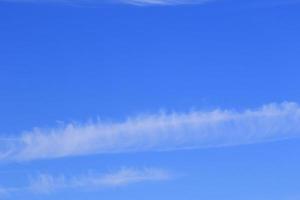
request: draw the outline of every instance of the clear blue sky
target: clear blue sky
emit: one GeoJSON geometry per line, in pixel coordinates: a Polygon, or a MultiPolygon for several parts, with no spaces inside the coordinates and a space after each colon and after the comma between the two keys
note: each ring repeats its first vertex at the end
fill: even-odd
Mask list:
{"type": "MultiPolygon", "coordinates": [[[[300,200],[300,139],[300,127],[293,124],[299,122],[300,82],[300,22],[300,1],[262,0],[219,0],[198,4],[169,5],[150,3],[139,5],[123,2],[88,3],[59,1],[50,3],[43,0],[28,2],[20,0],[0,0],[0,132],[1,138],[0,155],[8,149],[12,149],[12,153],[0,160],[0,199],[44,200],[51,199],[59,200],[67,199],[78,200],[85,199],[130,200],[134,199],[211,200],[300,200]],[[246,116],[244,110],[254,110],[271,103],[276,103],[274,110],[279,109],[282,102],[294,102],[292,116],[279,118],[288,127],[292,118],[292,131],[279,127],[283,134],[292,135],[294,139],[283,140],[272,136],[276,142],[270,142],[263,139],[248,146],[233,136],[231,140],[242,145],[204,148],[195,141],[197,147],[186,151],[176,147],[190,148],[190,142],[171,143],[172,136],[167,135],[158,146],[174,149],[169,151],[156,151],[155,142],[151,143],[154,147],[142,149],[143,143],[136,144],[133,137],[129,152],[123,149],[116,153],[106,153],[122,146],[122,142],[112,142],[118,147],[88,149],[89,143],[76,142],[76,150],[68,151],[63,147],[73,144],[74,134],[85,135],[90,133],[77,127],[67,132],[64,124],[74,123],[98,125],[97,118],[101,118],[103,126],[126,123],[128,117],[157,115],[162,110],[168,113],[210,113],[217,109],[228,109],[246,116]],[[36,138],[35,127],[51,131],[68,142],[60,143],[47,137],[48,133],[39,133],[47,139],[35,142],[37,149],[22,144],[25,134],[36,138]],[[113,178],[125,180],[123,184],[110,184],[113,178]],[[75,184],[76,180],[85,184],[75,184]],[[101,183],[93,184],[95,179],[101,183]],[[42,189],[33,185],[42,185],[42,189]],[[24,160],[17,158],[20,154],[24,160]]],[[[255,124],[248,127],[261,131],[255,137],[260,137],[267,132],[272,135],[277,123],[269,122],[267,127],[258,125],[263,120],[254,118],[255,124]]],[[[214,130],[223,136],[236,130],[235,126],[223,129],[218,126],[214,130]]],[[[185,137],[177,133],[190,128],[176,130],[173,126],[169,133],[185,137]]],[[[130,127],[125,126],[125,135],[131,135],[130,127]]],[[[95,132],[102,134],[103,129],[97,127],[95,132]]],[[[160,134],[170,131],[167,126],[160,134]]],[[[243,133],[249,130],[238,129],[243,133]]],[[[133,122],[133,130],[137,125],[133,122]]]]}

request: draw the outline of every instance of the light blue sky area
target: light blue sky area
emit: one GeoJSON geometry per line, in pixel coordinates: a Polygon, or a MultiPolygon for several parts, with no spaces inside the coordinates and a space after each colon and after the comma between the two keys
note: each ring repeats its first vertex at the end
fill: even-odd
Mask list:
{"type": "Polygon", "coordinates": [[[300,1],[262,0],[169,1],[165,0],[91,1],[26,1],[0,0],[0,199],[44,200],[85,199],[130,200],[134,199],[211,200],[300,200],[300,157],[300,105],[300,56],[300,1]]]}

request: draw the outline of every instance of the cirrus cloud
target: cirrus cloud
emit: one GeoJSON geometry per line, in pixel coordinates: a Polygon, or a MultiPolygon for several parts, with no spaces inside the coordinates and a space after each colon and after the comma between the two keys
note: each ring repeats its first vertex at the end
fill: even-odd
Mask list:
{"type": "Polygon", "coordinates": [[[2,140],[2,143],[7,143],[0,153],[2,161],[15,160],[20,161],[24,160],[47,159],[71,156],[145,151],[162,151],[180,149],[199,148],[203,148],[238,145],[272,141],[298,137],[300,136],[300,107],[297,103],[286,102],[279,104],[268,104],[256,109],[245,109],[244,111],[224,110],[218,109],[210,111],[195,111],[184,113],[162,113],[132,117],[122,122],[106,122],[100,121],[84,124],[69,124],[62,127],[47,129],[36,128],[33,130],[22,134],[18,137],[13,139],[2,140]]]}
{"type": "Polygon", "coordinates": [[[48,174],[40,174],[36,177],[31,179],[30,183],[27,189],[35,193],[50,193],[61,190],[70,189],[99,189],[109,187],[116,187],[125,186],[131,184],[135,184],[145,182],[161,181],[165,181],[171,179],[171,173],[165,170],[154,168],[144,168],[140,169],[132,168],[123,168],[117,171],[105,174],[91,173],[78,176],[73,176],[69,177],[64,175],[55,176],[48,174]]]}
{"type": "Polygon", "coordinates": [[[6,187],[0,187],[0,198],[12,197],[16,194],[28,193],[43,194],[49,194],[58,192],[66,190],[92,190],[107,189],[113,187],[122,187],[133,184],[139,184],[149,182],[167,181],[168,180],[173,179],[173,174],[163,169],[155,168],[122,168],[119,170],[106,173],[99,173],[91,172],[86,174],[78,175],[73,175],[69,176],[65,175],[54,175],[46,173],[41,173],[34,177],[31,177],[28,184],[26,186],[6,187]]]}
{"type": "Polygon", "coordinates": [[[117,2],[128,4],[139,6],[159,5],[176,5],[193,4],[203,4],[214,0],[120,0],[117,2]]]}

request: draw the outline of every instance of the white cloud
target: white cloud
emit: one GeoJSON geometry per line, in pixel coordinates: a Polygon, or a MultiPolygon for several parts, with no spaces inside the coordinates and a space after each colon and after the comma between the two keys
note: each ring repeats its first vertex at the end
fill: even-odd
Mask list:
{"type": "Polygon", "coordinates": [[[105,174],[98,174],[92,173],[79,176],[75,176],[69,177],[63,175],[59,176],[55,176],[47,174],[39,174],[36,178],[32,179],[28,188],[30,192],[31,191],[37,193],[49,193],[54,192],[59,190],[70,189],[99,189],[107,187],[116,187],[123,186],[136,183],[154,181],[163,181],[171,179],[171,174],[166,171],[161,169],[147,168],[141,169],[125,168],[116,172],[105,174]]]}
{"type": "Polygon", "coordinates": [[[32,3],[36,2],[41,3],[41,2],[54,3],[59,3],[57,2],[68,4],[90,4],[109,3],[114,3],[127,4],[137,6],[142,6],[159,5],[163,6],[163,5],[167,6],[168,5],[175,5],[194,4],[202,4],[207,2],[214,1],[215,0],[91,0],[87,1],[83,0],[0,0],[0,1],[15,2],[23,2],[32,3]]]}
{"type": "Polygon", "coordinates": [[[106,175],[99,178],[98,181],[90,181],[90,179],[88,179],[84,182],[92,182],[97,183],[95,184],[100,183],[100,185],[111,186],[120,186],[135,183],[149,181],[161,181],[170,179],[173,176],[168,172],[166,171],[161,169],[149,168],[145,168],[141,170],[134,169],[130,168],[125,168],[123,169],[122,169],[116,173],[106,174],[106,175]]]}
{"type": "Polygon", "coordinates": [[[173,174],[165,170],[156,168],[123,168],[119,170],[114,172],[101,174],[99,173],[89,173],[77,176],[72,176],[60,175],[56,176],[49,174],[40,174],[33,178],[31,178],[28,185],[10,188],[6,187],[0,187],[0,199],[12,196],[15,194],[18,194],[26,192],[42,194],[48,194],[59,191],[64,190],[75,190],[94,190],[107,188],[112,187],[121,187],[133,184],[148,182],[166,181],[173,178],[173,174]]]}
{"type": "Polygon", "coordinates": [[[124,3],[134,5],[140,6],[155,5],[175,5],[192,4],[202,4],[213,0],[119,0],[120,3],[124,3]]]}
{"type": "Polygon", "coordinates": [[[300,108],[298,104],[285,102],[281,104],[271,104],[263,106],[257,109],[248,109],[243,111],[223,110],[218,109],[210,111],[196,111],[185,113],[174,113],[166,114],[162,113],[129,118],[123,122],[114,123],[102,122],[101,121],[85,124],[69,124],[64,127],[49,129],[48,130],[36,128],[32,131],[24,133],[14,140],[8,140],[9,144],[6,149],[0,153],[2,161],[7,160],[23,160],[46,159],[70,156],[96,154],[117,153],[139,151],[159,151],[179,149],[216,147],[220,146],[237,145],[286,139],[300,136],[300,108]]]}

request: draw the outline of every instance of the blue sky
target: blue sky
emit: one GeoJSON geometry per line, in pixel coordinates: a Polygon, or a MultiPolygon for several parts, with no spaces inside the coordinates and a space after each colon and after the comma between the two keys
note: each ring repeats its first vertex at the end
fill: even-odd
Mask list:
{"type": "Polygon", "coordinates": [[[147,199],[263,200],[267,199],[282,200],[299,200],[300,137],[300,59],[300,22],[300,1],[262,0],[221,0],[203,1],[147,0],[94,1],[0,0],[0,189],[0,199],[57,199],[112,199],[147,199]]]}

